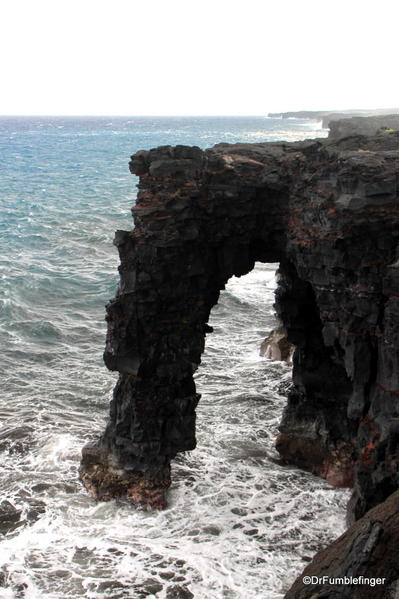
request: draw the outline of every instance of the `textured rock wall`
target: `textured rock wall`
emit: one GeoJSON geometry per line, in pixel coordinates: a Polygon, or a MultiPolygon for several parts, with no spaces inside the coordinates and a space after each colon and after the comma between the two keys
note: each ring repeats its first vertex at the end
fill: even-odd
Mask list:
{"type": "Polygon", "coordinates": [[[117,231],[115,240],[121,258],[119,291],[107,308],[108,332],[105,360],[107,367],[120,373],[111,406],[109,425],[99,442],[84,449],[80,476],[93,497],[101,499],[127,495],[132,501],[156,507],[165,506],[165,491],[170,483],[170,461],[178,452],[195,448],[195,409],[198,399],[192,375],[200,362],[211,309],[228,279],[251,271],[255,261],[280,262],[280,278],[275,305],[290,342],[295,345],[292,388],[276,445],[284,461],[309,469],[338,486],[356,486],[351,508],[356,517],[386,498],[398,485],[398,321],[399,303],[398,208],[399,135],[372,138],[356,137],[337,142],[315,141],[286,144],[221,144],[203,152],[198,147],[163,147],[133,155],[130,170],[140,176],[138,200],[133,212],[136,227],[130,232],[117,231]]]}

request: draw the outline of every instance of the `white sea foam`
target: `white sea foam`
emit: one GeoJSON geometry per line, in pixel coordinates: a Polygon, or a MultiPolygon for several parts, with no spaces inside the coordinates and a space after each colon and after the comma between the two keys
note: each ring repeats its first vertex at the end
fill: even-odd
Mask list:
{"type": "Polygon", "coordinates": [[[177,583],[190,589],[198,599],[226,598],[278,599],[313,552],[342,530],[342,515],[346,492],[333,490],[321,480],[294,468],[280,466],[274,447],[276,429],[285,400],[278,395],[277,387],[282,377],[289,376],[288,366],[259,359],[260,328],[274,326],[269,307],[273,289],[274,269],[260,264],[248,277],[232,280],[212,313],[211,322],[217,331],[208,337],[203,362],[197,374],[197,386],[203,396],[198,408],[198,448],[177,458],[174,465],[169,508],[164,512],[144,512],[121,502],[94,504],[76,482],[79,450],[83,443],[82,430],[76,426],[81,412],[75,408],[73,418],[68,418],[68,403],[63,417],[70,421],[69,432],[46,434],[45,422],[38,423],[36,447],[16,460],[13,500],[17,508],[24,504],[28,519],[29,505],[40,499],[44,511],[23,526],[10,533],[0,546],[0,563],[7,574],[7,587],[24,589],[25,596],[49,599],[84,596],[101,599],[112,596],[111,589],[122,597],[148,597],[165,598],[168,585],[177,583]]]}

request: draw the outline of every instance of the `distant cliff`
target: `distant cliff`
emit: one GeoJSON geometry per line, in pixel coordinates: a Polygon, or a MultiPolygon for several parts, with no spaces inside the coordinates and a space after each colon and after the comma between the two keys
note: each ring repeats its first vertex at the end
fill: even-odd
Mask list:
{"type": "Polygon", "coordinates": [[[355,117],[329,121],[329,126],[330,130],[329,135],[329,139],[336,140],[346,137],[357,135],[373,136],[373,135],[389,133],[395,131],[399,131],[399,114],[390,114],[390,115],[367,117],[355,117]]]}
{"type": "MultiPolygon", "coordinates": [[[[356,520],[399,488],[399,132],[371,137],[356,136],[337,141],[321,140],[294,143],[220,144],[204,152],[197,147],[167,146],[134,154],[130,164],[131,171],[140,176],[138,199],[133,209],[135,229],[117,232],[115,240],[121,258],[119,290],[107,308],[108,334],[104,358],[108,368],[119,372],[106,429],[98,443],[84,448],[80,476],[92,496],[102,500],[125,496],[135,503],[162,509],[166,504],[166,492],[170,482],[170,461],[180,452],[195,448],[195,411],[199,398],[192,375],[201,363],[210,312],[229,278],[250,272],[256,261],[280,263],[275,309],[287,333],[287,341],[294,345],[293,380],[276,445],[283,461],[304,468],[327,479],[332,485],[354,487],[349,512],[356,520]]],[[[338,593],[321,597],[343,597],[338,593]]]]}
{"type": "MultiPolygon", "coordinates": [[[[329,128],[331,122],[344,119],[349,119],[353,117],[375,117],[389,115],[399,115],[399,108],[393,108],[391,109],[382,109],[368,110],[362,109],[338,111],[297,111],[274,113],[269,113],[267,117],[274,118],[291,118],[317,120],[322,120],[322,128],[329,128]]],[[[365,134],[372,135],[377,131],[371,131],[365,134]]]]}

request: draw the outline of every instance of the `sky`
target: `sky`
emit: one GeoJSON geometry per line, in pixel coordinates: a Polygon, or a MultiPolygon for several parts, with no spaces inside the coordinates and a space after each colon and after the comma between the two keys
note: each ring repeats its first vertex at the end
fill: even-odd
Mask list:
{"type": "Polygon", "coordinates": [[[271,111],[305,110],[335,110],[355,108],[391,108],[399,106],[397,22],[399,15],[399,0],[58,0],[1,0],[0,44],[1,70],[0,115],[264,115],[271,111]]]}

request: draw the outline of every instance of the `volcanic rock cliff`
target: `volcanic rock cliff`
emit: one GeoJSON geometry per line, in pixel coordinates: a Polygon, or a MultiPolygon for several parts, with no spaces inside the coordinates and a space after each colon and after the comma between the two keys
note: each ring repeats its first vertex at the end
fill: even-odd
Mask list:
{"type": "Polygon", "coordinates": [[[138,503],[160,508],[166,505],[165,492],[170,483],[170,462],[177,453],[195,448],[195,409],[199,399],[192,376],[201,360],[209,315],[228,279],[249,272],[256,261],[280,263],[275,309],[295,350],[293,358],[293,381],[276,446],[284,462],[298,465],[326,478],[332,485],[354,487],[350,513],[357,519],[398,489],[399,431],[399,244],[399,133],[390,133],[383,136],[347,138],[341,141],[315,140],[294,143],[220,144],[204,152],[197,147],[167,146],[133,155],[130,170],[140,176],[138,199],[133,211],[135,226],[132,232],[117,231],[115,241],[121,258],[118,296],[107,306],[108,334],[104,357],[107,367],[120,373],[112,401],[108,426],[98,443],[84,448],[80,474],[83,482],[93,497],[100,499],[125,496],[138,503]]]}
{"type": "Polygon", "coordinates": [[[329,140],[337,140],[346,137],[356,135],[371,136],[379,134],[387,135],[387,133],[399,130],[399,114],[390,114],[381,116],[367,117],[358,116],[358,117],[336,119],[331,118],[328,123],[330,129],[329,136],[329,140]]]}

